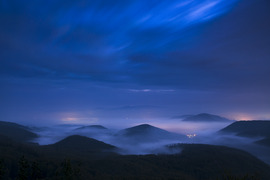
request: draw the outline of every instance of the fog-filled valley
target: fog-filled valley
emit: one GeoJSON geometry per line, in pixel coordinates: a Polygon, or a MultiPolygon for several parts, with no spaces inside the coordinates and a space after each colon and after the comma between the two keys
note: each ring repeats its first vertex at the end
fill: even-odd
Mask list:
{"type": "MultiPolygon", "coordinates": [[[[157,163],[162,161],[174,163],[182,163],[186,162],[190,168],[198,168],[201,166],[199,162],[203,162],[204,168],[213,168],[215,162],[218,164],[215,171],[205,176],[206,169],[201,169],[196,173],[190,174],[190,170],[178,168],[169,168],[172,174],[168,175],[162,174],[164,170],[157,176],[176,177],[185,177],[188,179],[197,179],[201,176],[206,179],[234,177],[236,178],[246,177],[250,178],[257,177],[256,173],[260,173],[260,179],[266,179],[270,177],[266,172],[268,172],[270,161],[269,131],[270,127],[270,121],[235,121],[227,120],[221,122],[212,115],[208,114],[209,122],[204,119],[200,120],[196,117],[190,121],[186,121],[182,118],[175,121],[174,131],[166,130],[161,127],[154,126],[149,124],[141,124],[121,129],[109,128],[102,125],[92,124],[88,125],[66,124],[43,127],[19,125],[15,123],[0,121],[1,152],[2,152],[0,159],[2,164],[8,164],[9,168],[4,169],[5,177],[12,178],[20,174],[15,172],[19,165],[13,165],[15,160],[26,157],[33,160],[38,159],[44,167],[45,158],[54,162],[54,166],[58,167],[57,163],[61,160],[73,164],[77,167],[79,161],[85,165],[82,168],[85,177],[89,177],[87,169],[92,166],[91,163],[101,163],[100,167],[98,166],[92,169],[102,174],[96,175],[91,175],[92,178],[112,177],[117,178],[116,174],[103,169],[105,164],[116,163],[116,172],[126,163],[131,168],[138,169],[135,171],[140,171],[137,166],[142,162],[151,164],[141,166],[151,170],[156,168],[160,169],[164,165],[158,165],[154,168],[152,163],[157,163]],[[17,155],[8,160],[7,157],[14,156],[13,152],[17,155]],[[176,157],[181,159],[173,161],[171,160],[176,157]],[[244,160],[247,167],[238,167],[243,166],[244,160]],[[177,132],[175,127],[181,127],[177,132]],[[181,174],[173,175],[175,171],[181,174]],[[189,130],[188,127],[194,127],[189,130]]],[[[43,177],[56,177],[52,174],[48,175],[47,172],[52,173],[53,170],[48,167],[43,172],[43,177]]],[[[120,173],[121,177],[134,176],[134,171],[126,174],[120,173]]],[[[148,169],[142,175],[147,177],[148,169]]],[[[207,114],[199,114],[199,116],[204,116],[207,114]]],[[[66,177],[62,173],[61,177],[66,177]]],[[[73,174],[74,177],[78,175],[73,174]]]]}
{"type": "MultiPolygon", "coordinates": [[[[183,119],[178,119],[178,122],[174,121],[165,125],[173,126],[174,130],[170,130],[170,126],[166,131],[163,127],[159,127],[149,124],[140,124],[122,129],[112,128],[108,128],[102,125],[88,125],[66,124],[43,127],[31,127],[30,130],[39,136],[30,141],[43,145],[53,144],[71,135],[79,135],[93,138],[106,143],[111,144],[122,149],[124,154],[150,154],[166,145],[180,143],[206,143],[211,144],[212,140],[214,143],[222,135],[217,135],[217,131],[233,122],[234,121],[211,121],[214,117],[209,117],[210,121],[205,121],[203,119],[197,122],[192,121],[188,122],[183,119]]],[[[201,114],[203,117],[205,114],[201,114]]]]}
{"type": "MultiPolygon", "coordinates": [[[[115,146],[119,148],[118,154],[132,154],[141,155],[146,154],[173,153],[166,148],[166,145],[181,143],[196,144],[202,144],[221,145],[241,149],[250,153],[269,164],[270,164],[270,146],[258,142],[269,136],[265,134],[246,135],[242,136],[236,134],[239,132],[227,131],[223,129],[234,122],[193,122],[187,122],[179,121],[177,126],[181,126],[178,132],[167,130],[147,124],[142,124],[124,129],[110,129],[101,125],[73,125],[69,124],[44,127],[31,127],[30,130],[39,136],[30,141],[43,145],[53,144],[64,139],[69,136],[76,135],[84,136],[98,140],[115,146]],[[188,133],[188,127],[196,125],[198,127],[189,131],[192,133],[188,133]],[[210,126],[207,128],[207,123],[210,126]]],[[[267,125],[270,122],[264,121],[267,125]]]]}

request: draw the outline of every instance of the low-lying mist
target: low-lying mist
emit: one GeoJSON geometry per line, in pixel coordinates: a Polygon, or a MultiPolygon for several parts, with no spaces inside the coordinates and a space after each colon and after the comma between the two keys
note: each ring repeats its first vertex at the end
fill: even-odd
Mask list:
{"type": "Polygon", "coordinates": [[[225,134],[217,132],[229,124],[217,124],[215,125],[207,123],[189,123],[186,122],[182,123],[178,123],[174,130],[168,126],[164,128],[175,131],[174,132],[161,129],[150,126],[146,128],[138,127],[135,132],[132,128],[122,130],[116,129],[110,129],[100,126],[65,125],[60,125],[49,127],[32,128],[33,133],[34,132],[40,136],[33,141],[39,144],[44,145],[53,144],[71,135],[79,135],[89,137],[115,146],[121,149],[117,152],[124,155],[131,154],[166,154],[180,153],[181,149],[172,149],[165,147],[168,145],[180,143],[208,144],[213,145],[221,145],[241,149],[246,151],[254,155],[260,159],[270,164],[270,148],[256,144],[255,142],[261,139],[260,137],[256,138],[248,138],[225,134]],[[177,130],[177,126],[182,127],[177,130]]]}
{"type": "Polygon", "coordinates": [[[178,153],[179,151],[168,149],[165,146],[169,144],[182,143],[183,141],[183,136],[181,141],[180,136],[175,133],[169,133],[164,136],[164,132],[144,132],[144,134],[139,134],[129,135],[124,133],[120,130],[114,129],[102,129],[91,127],[82,128],[81,126],[77,125],[58,125],[58,126],[38,128],[32,128],[33,132],[37,133],[40,136],[32,141],[34,142],[43,145],[53,144],[69,136],[74,135],[79,135],[84,136],[98,140],[115,146],[120,149],[118,153],[127,155],[128,154],[157,154],[164,153],[169,154],[174,153],[178,153]]]}

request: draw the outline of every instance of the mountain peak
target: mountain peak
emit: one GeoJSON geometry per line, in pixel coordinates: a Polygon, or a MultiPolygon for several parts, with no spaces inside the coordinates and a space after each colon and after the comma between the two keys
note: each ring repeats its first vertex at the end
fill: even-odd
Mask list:
{"type": "Polygon", "coordinates": [[[132,143],[139,143],[152,142],[156,142],[164,140],[178,140],[182,138],[186,138],[186,136],[179,134],[173,133],[157,127],[147,124],[142,124],[122,130],[117,135],[125,139],[129,139],[132,143]]]}
{"type": "Polygon", "coordinates": [[[125,131],[125,134],[135,134],[144,132],[145,133],[152,130],[158,130],[165,131],[165,130],[158,128],[148,124],[141,124],[139,125],[122,130],[125,131]]]}
{"type": "Polygon", "coordinates": [[[83,126],[76,129],[77,130],[89,129],[102,130],[107,130],[107,128],[101,125],[89,125],[87,126],[83,126]]]}
{"type": "Polygon", "coordinates": [[[109,144],[107,144],[101,141],[95,140],[97,139],[90,138],[83,136],[77,135],[73,135],[68,137],[52,145],[48,145],[51,147],[55,147],[54,148],[70,150],[77,151],[99,151],[108,150],[112,150],[116,147],[109,144]]]}
{"type": "Polygon", "coordinates": [[[220,116],[206,113],[201,113],[196,115],[190,116],[188,117],[183,119],[183,121],[199,122],[225,122],[232,121],[228,119],[220,116]]]}
{"type": "Polygon", "coordinates": [[[141,124],[130,128],[127,129],[136,128],[157,128],[153,126],[148,124],[141,124]]]}

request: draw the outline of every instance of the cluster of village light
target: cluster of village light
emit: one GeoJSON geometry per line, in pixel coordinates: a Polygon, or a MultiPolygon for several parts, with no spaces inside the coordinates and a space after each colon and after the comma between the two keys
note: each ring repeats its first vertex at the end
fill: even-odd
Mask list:
{"type": "Polygon", "coordinates": [[[193,138],[197,136],[196,134],[187,134],[186,136],[189,138],[193,138]]]}

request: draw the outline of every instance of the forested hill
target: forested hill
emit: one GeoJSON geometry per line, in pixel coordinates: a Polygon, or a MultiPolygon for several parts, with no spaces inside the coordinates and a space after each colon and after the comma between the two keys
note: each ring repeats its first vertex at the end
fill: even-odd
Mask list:
{"type": "Polygon", "coordinates": [[[239,136],[252,137],[270,137],[270,121],[256,120],[252,120],[254,121],[237,121],[219,131],[222,133],[233,133],[239,136]]]}
{"type": "Polygon", "coordinates": [[[1,121],[0,122],[0,135],[3,135],[12,139],[16,141],[23,142],[29,141],[37,137],[38,137],[38,135],[30,131],[28,127],[20,125],[16,123],[1,121]]]}
{"type": "Polygon", "coordinates": [[[130,155],[126,156],[113,154],[104,154],[103,157],[100,151],[100,156],[96,157],[91,152],[87,153],[82,153],[81,156],[70,156],[66,152],[69,147],[67,141],[79,138],[81,142],[74,145],[78,146],[82,142],[93,142],[103,146],[112,147],[92,139],[87,139],[75,136],[59,142],[56,146],[60,144],[62,153],[59,153],[59,148],[55,153],[53,149],[49,151],[42,146],[27,144],[23,144],[13,141],[8,138],[0,136],[0,177],[3,179],[15,179],[21,177],[26,177],[26,179],[118,179],[165,179],[206,180],[215,179],[222,180],[231,176],[236,180],[245,177],[250,177],[254,176],[258,179],[265,180],[270,180],[270,167],[250,154],[243,151],[222,146],[218,146],[194,144],[180,144],[168,147],[166,148],[181,150],[181,153],[174,154],[146,155],[130,155]]]}

